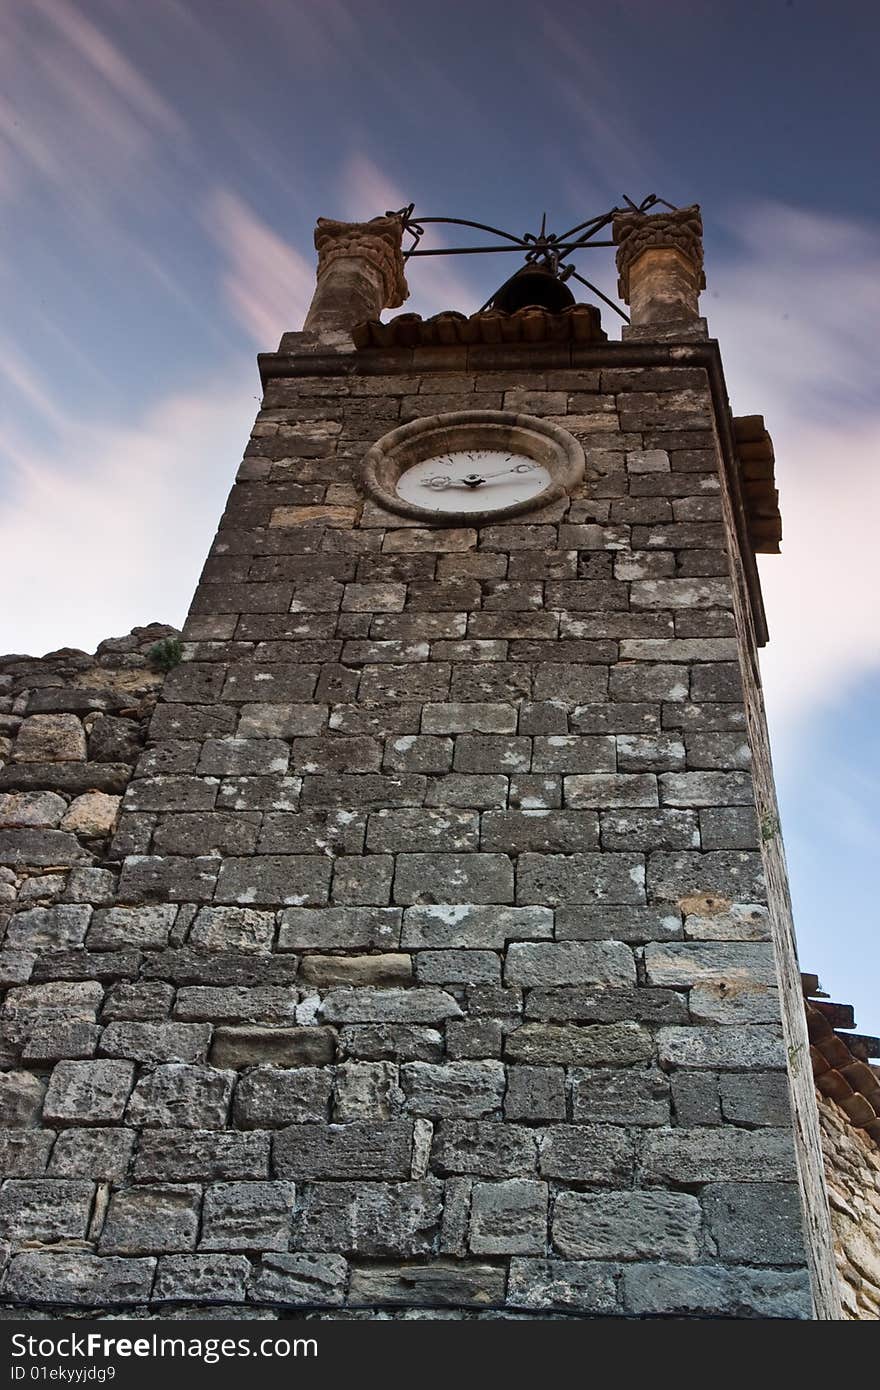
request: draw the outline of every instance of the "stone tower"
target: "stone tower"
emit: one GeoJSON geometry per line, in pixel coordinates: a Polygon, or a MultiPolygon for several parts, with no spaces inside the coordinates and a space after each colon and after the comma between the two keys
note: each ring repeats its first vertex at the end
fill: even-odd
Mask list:
{"type": "Polygon", "coordinates": [[[186,622],[183,662],[168,673],[104,868],[114,891],[77,908],[20,906],[10,940],[40,960],[15,997],[17,1009],[92,1005],[90,1040],[20,1064],[18,1098],[47,1139],[2,1190],[14,1237],[3,1297],[29,1308],[219,1306],[328,1317],[443,1310],[443,1316],[838,1316],[813,1093],[756,656],[766,634],[754,551],[779,548],[771,447],[760,417],[732,420],[718,350],[697,307],[703,280],[699,209],[615,217],[620,289],[633,314],[621,342],[609,342],[588,305],[378,320],[406,300],[400,217],[318,225],[318,285],[305,327],[262,358],[263,403],[186,622]]]}

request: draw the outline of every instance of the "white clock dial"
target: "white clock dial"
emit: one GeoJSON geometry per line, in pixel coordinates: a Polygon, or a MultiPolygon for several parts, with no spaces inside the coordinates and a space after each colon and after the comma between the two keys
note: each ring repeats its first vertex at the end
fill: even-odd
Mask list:
{"type": "Polygon", "coordinates": [[[546,468],[525,455],[501,449],[473,449],[438,454],[411,466],[402,473],[397,482],[396,492],[403,501],[437,512],[478,512],[499,510],[537,497],[552,484],[552,476],[546,468]]]}

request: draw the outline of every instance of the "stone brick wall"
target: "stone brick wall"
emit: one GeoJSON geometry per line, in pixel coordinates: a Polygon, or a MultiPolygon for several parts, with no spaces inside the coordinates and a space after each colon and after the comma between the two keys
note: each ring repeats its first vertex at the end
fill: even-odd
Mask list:
{"type": "Polygon", "coordinates": [[[714,409],[705,372],[675,347],[657,348],[658,366],[628,366],[622,345],[608,344],[579,369],[545,368],[527,348],[515,369],[464,371],[440,350],[420,373],[378,353],[341,353],[319,373],[272,381],[185,626],[185,662],[169,673],[101,872],[120,871],[116,891],[38,906],[19,901],[7,929],[7,948],[24,961],[3,1005],[11,1042],[3,1094],[8,1174],[0,1198],[11,1245],[2,1296],[32,1308],[224,1306],[397,1309],[447,1307],[466,1317],[499,1306],[514,1314],[811,1316],[778,992],[750,764],[714,409]],[[352,480],[355,462],[386,429],[424,414],[478,407],[514,409],[555,419],[584,442],[589,480],[565,506],[507,525],[427,530],[362,503],[352,480]],[[40,1058],[25,1052],[20,1018],[64,1025],[40,1058]]]}
{"type": "MultiPolygon", "coordinates": [[[[38,659],[19,655],[0,656],[0,926],[5,932],[13,906],[19,913],[61,902],[76,908],[66,914],[72,921],[90,910],[90,904],[114,901],[117,875],[104,865],[123,795],[145,742],[149,723],[164,677],[150,654],[157,644],[181,635],[166,625],[154,624],[102,643],[94,655],[67,648],[38,659]]],[[[3,988],[26,981],[42,942],[19,923],[5,935],[0,956],[3,988]]],[[[26,1052],[39,1046],[35,1033],[25,1045],[26,1052]]]]}
{"type": "MultiPolygon", "coordinates": [[[[750,754],[750,765],[763,865],[770,935],[773,940],[780,1012],[786,1056],[803,1216],[814,1301],[818,1317],[836,1319],[841,1316],[840,1290],[837,1276],[819,1125],[789,884],[759,665],[752,608],[741,548],[730,546],[734,619],[737,631],[744,710],[750,754]]],[[[722,474],[721,501],[728,534],[733,534],[735,497],[722,474]]]]}
{"type": "Polygon", "coordinates": [[[880,1147],[860,1129],[853,1125],[842,1108],[831,1099],[817,1094],[836,1258],[839,1272],[844,1318],[856,1320],[880,1320],[880,1147]]]}

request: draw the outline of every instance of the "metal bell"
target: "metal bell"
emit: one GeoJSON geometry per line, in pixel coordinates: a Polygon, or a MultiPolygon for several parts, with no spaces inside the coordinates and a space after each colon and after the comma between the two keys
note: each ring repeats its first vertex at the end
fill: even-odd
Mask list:
{"type": "Polygon", "coordinates": [[[526,307],[536,306],[552,313],[559,313],[576,303],[573,294],[547,264],[533,263],[524,266],[502,285],[489,302],[492,309],[510,314],[526,307]]]}

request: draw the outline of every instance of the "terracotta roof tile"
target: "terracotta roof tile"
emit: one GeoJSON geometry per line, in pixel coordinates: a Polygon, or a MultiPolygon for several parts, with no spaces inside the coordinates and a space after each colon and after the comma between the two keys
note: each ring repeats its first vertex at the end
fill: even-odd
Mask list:
{"type": "Polygon", "coordinates": [[[821,1094],[834,1100],[844,1111],[853,1125],[862,1129],[880,1146],[880,1069],[870,1065],[867,1058],[880,1056],[880,1039],[852,1032],[841,1032],[841,1027],[854,1027],[853,1011],[850,1006],[835,1004],[825,999],[809,997],[818,994],[818,976],[802,975],[811,1061],[815,1085],[821,1094]]]}
{"type": "Polygon", "coordinates": [[[371,321],[356,325],[351,334],[357,349],[377,348],[487,344],[530,343],[604,342],[608,338],[602,328],[598,309],[593,305],[575,304],[556,314],[536,306],[527,306],[509,315],[493,308],[469,316],[453,311],[445,311],[424,320],[419,314],[408,313],[397,315],[388,322],[371,321]]]}

